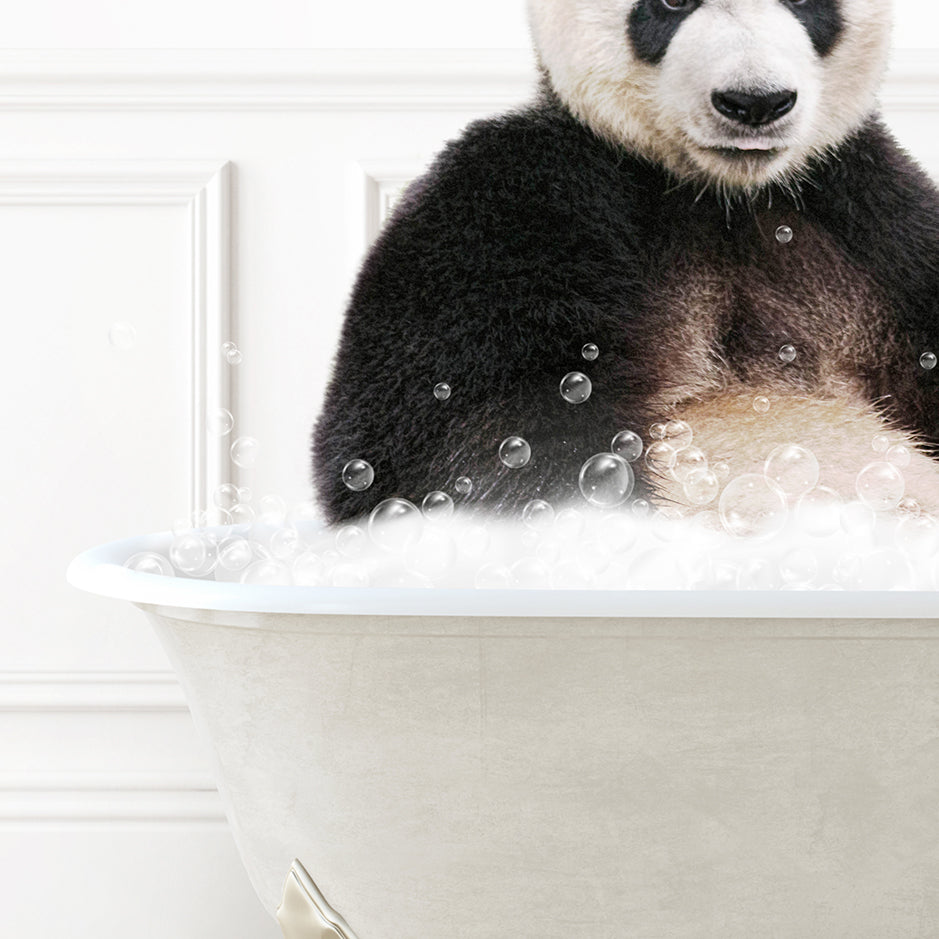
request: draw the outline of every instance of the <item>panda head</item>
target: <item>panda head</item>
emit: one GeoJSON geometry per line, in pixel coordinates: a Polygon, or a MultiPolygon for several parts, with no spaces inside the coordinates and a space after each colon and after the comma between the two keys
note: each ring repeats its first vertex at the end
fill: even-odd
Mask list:
{"type": "Polygon", "coordinates": [[[811,158],[824,154],[857,128],[873,109],[875,92],[885,69],[889,45],[891,0],[529,0],[529,14],[536,50],[553,89],[567,107],[596,133],[664,166],[679,178],[715,184],[723,191],[754,191],[770,182],[793,183],[811,158]]]}

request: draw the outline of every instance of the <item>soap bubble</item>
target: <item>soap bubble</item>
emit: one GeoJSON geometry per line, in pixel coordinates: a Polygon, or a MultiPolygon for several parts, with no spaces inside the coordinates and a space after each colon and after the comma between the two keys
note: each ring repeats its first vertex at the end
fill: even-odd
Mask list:
{"type": "Polygon", "coordinates": [[[456,492],[462,495],[467,495],[471,493],[473,488],[473,482],[468,476],[460,476],[455,480],[454,487],[456,492]]]}
{"type": "Polygon", "coordinates": [[[229,510],[233,524],[252,523],[255,519],[255,513],[253,508],[247,504],[242,502],[235,505],[229,510]]]}
{"type": "Polygon", "coordinates": [[[448,527],[433,525],[425,527],[422,536],[414,547],[409,551],[407,560],[409,568],[422,575],[432,578],[439,578],[450,570],[456,561],[457,551],[454,534],[448,527]]]}
{"type": "Polygon", "coordinates": [[[797,498],[814,488],[818,481],[820,470],[817,458],[810,450],[796,444],[784,444],[774,448],[764,463],[764,475],[778,487],[789,498],[797,498]]]}
{"type": "Polygon", "coordinates": [[[502,463],[509,468],[519,468],[525,466],[531,458],[531,447],[523,438],[516,436],[510,436],[503,441],[499,449],[499,456],[502,463]]]}
{"type": "Polygon", "coordinates": [[[299,553],[302,544],[299,533],[293,526],[285,526],[280,528],[271,535],[270,542],[270,550],[274,558],[284,561],[289,560],[299,553]]]}
{"type": "Polygon", "coordinates": [[[572,507],[567,507],[558,512],[555,519],[554,529],[557,536],[566,542],[573,542],[581,538],[586,524],[586,520],[582,512],[572,507]]]}
{"type": "Polygon", "coordinates": [[[321,586],[326,580],[326,565],[322,558],[313,551],[307,550],[298,555],[294,560],[292,566],[292,572],[294,583],[301,586],[321,586]]]}
{"type": "Polygon", "coordinates": [[[891,446],[889,437],[883,434],[879,434],[872,437],[871,445],[873,450],[878,453],[886,453],[890,446],[891,446]]]}
{"type": "Polygon", "coordinates": [[[845,533],[855,538],[860,538],[870,535],[874,528],[876,521],[874,510],[863,502],[853,501],[845,504],[841,509],[840,518],[841,527],[845,533]]]}
{"type": "Polygon", "coordinates": [[[737,583],[738,589],[749,590],[774,590],[779,589],[781,581],[778,566],[765,557],[755,557],[744,561],[738,575],[737,583]]]}
{"type": "Polygon", "coordinates": [[[677,461],[677,453],[671,445],[663,440],[655,440],[646,450],[645,463],[648,469],[661,476],[667,476],[674,467],[677,461]]]}
{"type": "Polygon", "coordinates": [[[791,584],[808,585],[818,574],[818,559],[813,551],[803,548],[795,548],[786,553],[780,562],[780,574],[785,582],[791,584]]]}
{"type": "Polygon", "coordinates": [[[861,501],[875,511],[888,511],[897,507],[904,494],[905,486],[902,474],[898,468],[891,463],[885,462],[872,462],[860,471],[856,479],[856,491],[861,501]]]}
{"type": "Polygon", "coordinates": [[[921,367],[926,370],[931,370],[935,368],[937,364],[937,356],[932,352],[926,352],[921,355],[919,360],[921,367]]]}
{"type": "Polygon", "coordinates": [[[636,523],[635,516],[625,512],[620,511],[605,513],[600,520],[597,529],[600,545],[611,554],[621,554],[631,549],[637,541],[639,527],[636,523]]]}
{"type": "Polygon", "coordinates": [[[215,548],[199,533],[192,531],[177,535],[172,541],[169,552],[169,558],[175,568],[181,572],[195,576],[200,576],[211,571],[215,564],[216,554],[215,548]]]}
{"type": "Polygon", "coordinates": [[[232,461],[238,466],[244,468],[249,468],[254,466],[256,462],[259,447],[259,443],[255,438],[248,436],[236,438],[230,448],[230,453],[232,461]]]}
{"type": "Polygon", "coordinates": [[[248,585],[291,585],[293,580],[290,568],[283,562],[271,559],[259,559],[246,568],[241,577],[241,583],[248,585]]]}
{"type": "Polygon", "coordinates": [[[785,344],[779,349],[778,356],[781,361],[788,364],[794,361],[797,356],[797,350],[792,344],[785,344]]]}
{"type": "Polygon", "coordinates": [[[469,560],[480,560],[486,555],[490,547],[491,536],[487,527],[483,524],[474,524],[467,528],[462,534],[457,546],[460,555],[469,560]]]}
{"type": "MultiPolygon", "coordinates": [[[[687,447],[677,453],[672,472],[676,479],[683,482],[692,473],[708,469],[708,460],[703,451],[697,447],[687,447]]],[[[671,440],[666,445],[672,446],[671,440]]]]}
{"type": "Polygon", "coordinates": [[[454,504],[452,499],[447,493],[437,490],[429,493],[424,497],[421,507],[422,512],[425,518],[436,521],[445,519],[453,515],[454,509],[454,504]]]}
{"type": "Polygon", "coordinates": [[[570,557],[556,564],[550,574],[550,584],[555,589],[573,590],[582,589],[588,589],[592,587],[595,579],[594,565],[590,564],[588,560],[576,557],[570,557]]]}
{"type": "Polygon", "coordinates": [[[127,559],[123,566],[136,572],[165,576],[174,576],[173,566],[167,558],[155,552],[144,551],[136,553],[127,559]]]}
{"type": "Polygon", "coordinates": [[[560,384],[560,393],[563,399],[572,404],[580,404],[584,402],[590,397],[592,390],[591,380],[581,372],[574,371],[565,375],[560,384]]]}
{"type": "Polygon", "coordinates": [[[783,244],[787,244],[791,242],[794,234],[790,226],[782,225],[775,230],[775,236],[778,243],[783,244]]]}
{"type": "Polygon", "coordinates": [[[366,461],[362,459],[353,459],[346,463],[342,470],[342,480],[346,487],[353,491],[364,491],[372,485],[375,475],[373,467],[366,461]]]}
{"type": "Polygon", "coordinates": [[[630,430],[624,430],[617,434],[613,439],[611,445],[611,451],[625,460],[630,463],[634,462],[642,455],[643,449],[643,442],[641,436],[630,430]]]}
{"type": "Polygon", "coordinates": [[[136,339],[136,331],[134,326],[125,322],[116,322],[111,325],[108,334],[108,339],[111,346],[121,351],[128,351],[135,345],[136,339]]]}
{"type": "Polygon", "coordinates": [[[583,358],[588,361],[592,361],[596,360],[599,354],[599,348],[593,343],[587,343],[582,348],[581,353],[583,358]]]}
{"type": "Polygon", "coordinates": [[[226,341],[220,346],[221,355],[226,362],[231,365],[239,365],[243,360],[243,355],[234,341],[226,341]]]}
{"type": "Polygon", "coordinates": [[[684,480],[683,488],[685,496],[693,505],[704,505],[710,503],[717,495],[720,489],[720,484],[713,472],[706,469],[698,469],[688,474],[684,480]]]}
{"type": "Polygon", "coordinates": [[[666,423],[658,422],[652,424],[649,429],[649,437],[653,440],[664,440],[666,436],[666,423]]]}
{"type": "Polygon", "coordinates": [[[273,525],[280,525],[286,520],[287,508],[286,502],[282,497],[272,494],[264,495],[259,501],[258,508],[258,520],[264,524],[273,525]]]}
{"type": "Polygon", "coordinates": [[[693,439],[693,432],[691,427],[684,420],[669,420],[665,426],[665,439],[676,451],[680,451],[690,446],[693,439]]]}
{"type": "Polygon", "coordinates": [[[207,418],[207,428],[210,434],[221,437],[229,434],[233,428],[234,424],[234,418],[230,411],[221,407],[214,410],[207,418]]]}
{"type": "Polygon", "coordinates": [[[204,529],[208,524],[208,517],[207,512],[200,510],[195,510],[185,516],[175,519],[171,529],[174,535],[178,535],[198,529],[204,529]]]}
{"type": "Polygon", "coordinates": [[[832,535],[840,529],[841,520],[842,499],[836,491],[824,486],[817,486],[801,496],[797,504],[796,513],[797,522],[806,533],[815,537],[824,537],[832,535]]]}
{"type": "Polygon", "coordinates": [[[926,514],[919,515],[908,515],[900,520],[896,529],[895,536],[898,547],[915,560],[920,560],[934,556],[939,552],[939,523],[934,516],[926,514]]]}
{"type": "Polygon", "coordinates": [[[414,504],[403,498],[394,497],[382,501],[372,510],[368,522],[368,532],[372,541],[381,548],[387,551],[399,551],[407,548],[416,543],[421,534],[423,526],[423,517],[419,509],[414,504]]]}
{"type": "Polygon", "coordinates": [[[578,479],[578,485],[583,496],[591,504],[599,507],[610,508],[622,504],[631,493],[634,485],[634,475],[631,466],[623,458],[611,453],[599,453],[588,459],[581,468],[578,479]]]}
{"type": "Polygon", "coordinates": [[[217,486],[213,493],[213,502],[219,508],[229,511],[240,502],[239,496],[238,487],[231,483],[225,483],[217,486]]]}
{"type": "Polygon", "coordinates": [[[243,570],[253,561],[254,557],[250,543],[244,537],[235,536],[222,541],[218,548],[218,565],[225,570],[234,572],[243,570]]]}
{"type": "Polygon", "coordinates": [[[785,495],[763,476],[755,474],[745,474],[735,478],[725,487],[719,502],[719,512],[724,529],[734,536],[762,539],[768,538],[779,533],[786,523],[787,507],[785,495]]]}
{"type": "Polygon", "coordinates": [[[724,481],[728,479],[730,475],[730,465],[725,461],[719,461],[710,466],[710,467],[719,481],[724,481]]]}
{"type": "Polygon", "coordinates": [[[764,396],[757,396],[753,401],[753,409],[759,413],[766,413],[770,408],[771,404],[768,398],[764,396]]]}
{"type": "Polygon", "coordinates": [[[629,507],[634,516],[638,518],[646,518],[652,513],[652,505],[646,500],[642,498],[636,498],[629,507]]]}
{"type": "Polygon", "coordinates": [[[439,400],[447,400],[451,394],[451,386],[445,382],[438,382],[433,389],[434,396],[439,400]]]}
{"type": "Polygon", "coordinates": [[[512,586],[519,589],[542,589],[550,586],[550,572],[547,566],[536,557],[523,557],[510,566],[512,581],[512,586]]]}
{"type": "Polygon", "coordinates": [[[900,551],[890,548],[881,548],[872,551],[841,557],[835,565],[834,574],[836,580],[847,589],[862,590],[901,590],[910,588],[913,580],[913,573],[909,563],[900,551]]]}
{"type": "Polygon", "coordinates": [[[503,565],[490,562],[480,567],[475,575],[475,588],[480,589],[508,589],[514,586],[512,573],[509,568],[503,565]]]}
{"type": "Polygon", "coordinates": [[[331,586],[339,588],[366,588],[370,586],[370,575],[360,564],[346,563],[335,566],[329,573],[329,581],[331,586]]]}
{"type": "Polygon", "coordinates": [[[905,468],[909,466],[911,461],[911,452],[909,448],[903,445],[894,445],[887,450],[885,457],[886,461],[899,468],[905,468]]]}
{"type": "Polygon", "coordinates": [[[523,523],[530,529],[536,531],[544,531],[550,528],[555,519],[555,510],[546,500],[536,499],[527,503],[522,512],[523,523]]]}
{"type": "Polygon", "coordinates": [[[355,525],[345,525],[336,532],[334,542],[339,554],[348,559],[360,557],[367,550],[368,536],[363,529],[355,525]]]}

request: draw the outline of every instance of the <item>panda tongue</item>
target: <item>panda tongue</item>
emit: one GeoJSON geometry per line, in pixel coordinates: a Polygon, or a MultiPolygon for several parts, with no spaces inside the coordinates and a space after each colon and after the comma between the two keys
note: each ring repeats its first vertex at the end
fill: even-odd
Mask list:
{"type": "Polygon", "coordinates": [[[736,143],[735,147],[740,150],[764,150],[762,151],[773,149],[770,145],[764,142],[753,140],[743,140],[736,143]]]}

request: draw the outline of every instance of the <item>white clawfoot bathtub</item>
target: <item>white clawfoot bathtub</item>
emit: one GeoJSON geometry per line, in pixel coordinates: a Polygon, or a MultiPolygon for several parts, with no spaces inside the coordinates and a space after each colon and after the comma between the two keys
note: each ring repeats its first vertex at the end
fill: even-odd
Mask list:
{"type": "Polygon", "coordinates": [[[299,859],[337,918],[291,936],[369,939],[597,939],[935,937],[939,932],[939,599],[936,593],[472,591],[255,587],[142,574],[120,566],[134,552],[163,548],[169,536],[147,536],[94,549],[74,561],[68,579],[82,589],[132,601],[149,616],[177,669],[198,727],[214,749],[219,787],[247,871],[266,909],[275,912],[293,859],[299,859]]]}

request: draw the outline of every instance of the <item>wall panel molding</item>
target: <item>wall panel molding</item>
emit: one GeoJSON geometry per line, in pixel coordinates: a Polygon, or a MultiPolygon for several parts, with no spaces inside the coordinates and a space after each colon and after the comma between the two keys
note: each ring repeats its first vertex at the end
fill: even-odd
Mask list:
{"type": "Polygon", "coordinates": [[[33,206],[180,206],[189,214],[188,250],[191,280],[188,345],[190,388],[188,483],[190,513],[208,508],[212,491],[231,476],[227,441],[209,433],[209,420],[220,407],[233,411],[230,369],[224,367],[219,347],[231,334],[231,166],[227,161],[145,160],[56,160],[0,161],[0,205],[33,206]]]}

